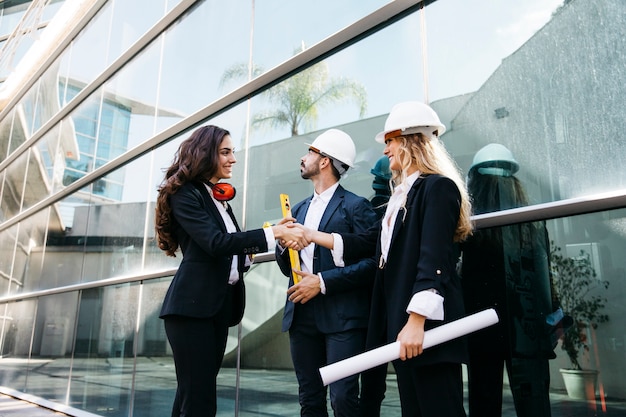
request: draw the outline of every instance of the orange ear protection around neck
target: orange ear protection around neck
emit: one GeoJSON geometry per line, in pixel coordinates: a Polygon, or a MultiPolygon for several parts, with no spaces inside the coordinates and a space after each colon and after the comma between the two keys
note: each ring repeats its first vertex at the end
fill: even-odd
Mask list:
{"type": "Polygon", "coordinates": [[[236,190],[231,184],[227,183],[216,183],[214,184],[208,181],[205,183],[211,188],[214,198],[219,201],[229,201],[233,199],[236,194],[236,190]]]}

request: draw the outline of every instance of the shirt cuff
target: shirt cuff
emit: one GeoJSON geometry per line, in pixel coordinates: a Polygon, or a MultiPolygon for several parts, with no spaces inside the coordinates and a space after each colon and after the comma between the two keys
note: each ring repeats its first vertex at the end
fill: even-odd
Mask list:
{"type": "Polygon", "coordinates": [[[331,251],[333,258],[334,263],[336,267],[344,267],[345,265],[343,257],[344,251],[344,247],[343,240],[341,235],[337,233],[332,233],[333,241],[333,248],[331,251]]]}
{"type": "Polygon", "coordinates": [[[443,304],[444,298],[433,290],[425,290],[414,294],[407,308],[407,313],[413,312],[421,315],[431,320],[444,320],[444,315],[443,304]]]}
{"type": "Polygon", "coordinates": [[[271,251],[275,250],[276,246],[276,240],[275,236],[271,227],[265,227],[261,229],[264,231],[267,244],[268,252],[271,251]]]}
{"type": "Polygon", "coordinates": [[[322,274],[320,273],[318,273],[320,283],[320,287],[321,293],[325,295],[326,294],[326,290],[325,283],[322,277],[322,274]]]}

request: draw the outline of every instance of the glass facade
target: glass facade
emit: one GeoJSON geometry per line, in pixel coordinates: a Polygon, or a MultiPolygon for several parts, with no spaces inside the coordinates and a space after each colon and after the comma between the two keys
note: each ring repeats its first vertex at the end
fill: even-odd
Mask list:
{"type": "MultiPolygon", "coordinates": [[[[626,314],[626,184],[624,127],[626,94],[626,8],[621,0],[481,0],[305,2],[281,1],[102,0],[50,2],[50,24],[39,35],[58,38],[44,53],[35,45],[23,56],[38,64],[30,77],[8,71],[0,90],[0,385],[73,409],[104,416],[169,416],[176,385],[172,356],[158,312],[165,292],[182,256],[169,258],[155,246],[154,207],[158,186],[179,145],[198,125],[215,124],[230,130],[238,153],[232,182],[238,190],[232,205],[241,225],[250,230],[282,217],[278,194],[287,193],[294,204],[312,194],[311,184],[299,176],[299,161],[316,135],[333,126],[352,136],[358,152],[355,165],[340,182],[346,189],[368,198],[373,196],[371,169],[382,154],[382,146],[373,140],[394,103],[409,100],[429,101],[448,129],[441,138],[466,176],[476,167],[487,144],[504,145],[515,161],[515,176],[524,187],[525,202],[475,211],[477,231],[528,230],[545,223],[551,284],[565,313],[572,315],[584,343],[577,360],[583,368],[597,370],[595,384],[580,396],[568,393],[560,370],[571,367],[561,339],[548,362],[552,416],[626,414],[626,314]],[[588,321],[577,305],[565,302],[565,264],[592,268],[589,293],[601,306],[597,316],[588,321]]],[[[246,275],[247,308],[241,325],[231,329],[224,364],[218,379],[218,416],[298,415],[298,388],[289,352],[288,336],[280,331],[287,282],[270,254],[261,254],[246,275]]],[[[506,289],[505,296],[519,300],[519,311],[531,311],[533,278],[527,276],[506,289]]],[[[516,416],[513,395],[521,368],[513,366],[503,375],[503,415],[516,416]]],[[[0,42],[8,39],[26,2],[7,2],[14,8],[0,6],[0,42]]],[[[389,372],[383,416],[401,415],[394,374],[389,372]]],[[[511,257],[526,232],[508,233],[500,250],[523,267],[524,256],[511,257]]],[[[537,374],[523,377],[536,383],[537,374]]]]}

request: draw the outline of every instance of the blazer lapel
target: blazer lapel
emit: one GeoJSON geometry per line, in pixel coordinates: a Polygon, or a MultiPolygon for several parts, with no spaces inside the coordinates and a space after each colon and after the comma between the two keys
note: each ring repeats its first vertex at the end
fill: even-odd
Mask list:
{"type": "MultiPolygon", "coordinates": [[[[223,232],[227,231],[225,223],[214,202],[204,184],[200,183],[194,183],[195,188],[199,193],[204,202],[205,210],[216,219],[221,228],[223,232]]],[[[235,223],[237,230],[239,230],[236,221],[235,223]]]]}
{"type": "MultiPolygon", "coordinates": [[[[225,233],[227,231],[226,226],[222,217],[214,202],[204,184],[193,183],[199,192],[204,201],[205,208],[207,212],[216,218],[222,229],[225,233]]],[[[247,269],[245,265],[245,255],[240,255],[238,258],[238,270],[240,274],[240,281],[243,277],[243,274],[247,269]]],[[[226,210],[234,224],[238,232],[240,228],[232,210],[230,204],[226,203],[226,210]]]]}
{"type": "Polygon", "coordinates": [[[296,218],[298,223],[303,224],[304,224],[309,207],[312,200],[312,196],[311,196],[306,199],[306,200],[301,206],[297,212],[292,213],[295,218],[296,218]]]}

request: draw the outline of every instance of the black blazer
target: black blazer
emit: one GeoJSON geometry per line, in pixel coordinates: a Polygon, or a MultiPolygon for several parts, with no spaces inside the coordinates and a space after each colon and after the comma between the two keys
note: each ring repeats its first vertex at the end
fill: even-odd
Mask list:
{"type": "Polygon", "coordinates": [[[241,232],[234,217],[232,217],[238,231],[234,233],[228,233],[223,219],[204,185],[187,183],[169,198],[175,224],[174,229],[179,242],[183,258],[166,294],[160,314],[161,318],[170,315],[175,315],[202,318],[208,318],[213,316],[221,309],[227,289],[233,255],[239,255],[239,282],[235,287],[233,303],[234,309],[229,325],[235,325],[240,321],[245,307],[245,291],[243,278],[245,255],[268,251],[265,235],[262,229],[241,232]]]}
{"type": "MultiPolygon", "coordinates": [[[[397,217],[385,267],[377,270],[374,288],[369,326],[367,347],[371,348],[394,342],[408,318],[406,309],[413,295],[420,291],[435,288],[444,298],[444,321],[426,320],[425,331],[465,316],[460,278],[455,270],[459,255],[459,247],[453,241],[460,213],[461,196],[456,185],[450,178],[432,174],[420,177],[416,180],[408,194],[405,209],[401,209],[397,217]]],[[[443,362],[461,363],[467,360],[466,340],[462,338],[427,349],[418,357],[402,363],[408,365],[422,365],[443,362]]],[[[355,251],[364,251],[353,247],[358,244],[372,248],[374,234],[371,228],[367,233],[357,236],[344,235],[345,257],[354,256],[355,251]]],[[[381,253],[380,239],[376,237],[376,257],[377,263],[381,253]]]]}
{"type": "MultiPolygon", "coordinates": [[[[316,322],[320,332],[331,333],[357,328],[366,328],[368,323],[371,287],[373,282],[376,267],[373,257],[369,257],[351,261],[344,259],[346,266],[342,268],[335,267],[330,250],[316,245],[314,252],[313,268],[315,273],[321,272],[326,286],[326,294],[320,294],[308,302],[314,305],[316,322]]],[[[318,230],[330,233],[362,233],[372,224],[376,222],[376,215],[369,201],[346,190],[340,184],[331,199],[322,217],[318,230]]],[[[293,285],[290,263],[287,249],[281,254],[277,247],[277,262],[283,274],[290,277],[289,286],[293,285]]],[[[312,196],[292,207],[292,215],[303,225],[312,196]]],[[[294,303],[287,299],[285,305],[282,330],[287,331],[291,327],[294,311],[294,303]]]]}

